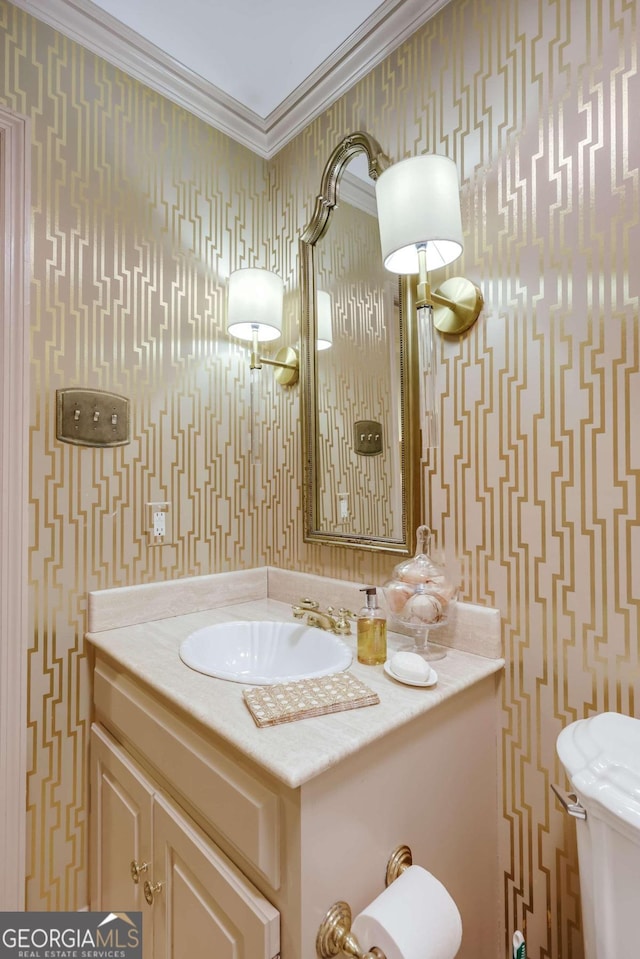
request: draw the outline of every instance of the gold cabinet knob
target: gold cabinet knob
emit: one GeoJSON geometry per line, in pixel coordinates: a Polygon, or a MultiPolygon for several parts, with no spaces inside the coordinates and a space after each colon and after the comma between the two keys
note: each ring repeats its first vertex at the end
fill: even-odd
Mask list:
{"type": "Polygon", "coordinates": [[[163,884],[160,882],[151,883],[147,880],[144,884],[143,890],[145,899],[148,904],[152,905],[154,900],[154,896],[160,893],[163,884]]]}
{"type": "Polygon", "coordinates": [[[131,861],[130,867],[130,871],[132,880],[135,884],[138,884],[140,879],[141,874],[147,871],[149,867],[149,864],[145,862],[139,863],[135,859],[131,861]]]}

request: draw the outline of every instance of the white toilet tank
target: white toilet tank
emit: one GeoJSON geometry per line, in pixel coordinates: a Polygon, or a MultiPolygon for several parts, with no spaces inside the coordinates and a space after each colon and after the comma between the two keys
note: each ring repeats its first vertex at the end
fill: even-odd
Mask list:
{"type": "Polygon", "coordinates": [[[609,712],[572,723],[561,732],[557,741],[557,752],[570,780],[573,792],[586,812],[586,818],[576,820],[585,952],[586,959],[613,959],[640,954],[640,720],[609,712]]]}

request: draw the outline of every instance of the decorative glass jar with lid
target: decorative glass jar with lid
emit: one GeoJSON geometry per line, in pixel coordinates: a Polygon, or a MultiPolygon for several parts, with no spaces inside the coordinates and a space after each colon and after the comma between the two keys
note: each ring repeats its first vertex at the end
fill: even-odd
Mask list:
{"type": "Polygon", "coordinates": [[[428,661],[444,658],[447,649],[429,642],[429,632],[447,623],[453,610],[459,586],[452,582],[444,566],[434,560],[431,554],[432,532],[428,526],[419,526],[416,535],[417,543],[415,556],[399,564],[394,568],[392,578],[382,587],[390,612],[390,627],[412,637],[413,642],[402,648],[418,654],[428,661]]]}

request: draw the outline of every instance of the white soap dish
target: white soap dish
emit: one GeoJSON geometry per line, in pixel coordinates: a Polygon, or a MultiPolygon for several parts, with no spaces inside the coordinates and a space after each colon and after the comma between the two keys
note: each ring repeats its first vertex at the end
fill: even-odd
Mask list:
{"type": "Polygon", "coordinates": [[[425,688],[434,686],[438,682],[438,677],[436,672],[432,667],[427,680],[419,680],[401,677],[395,673],[391,667],[390,663],[387,659],[383,666],[385,673],[398,682],[411,686],[425,688]]]}

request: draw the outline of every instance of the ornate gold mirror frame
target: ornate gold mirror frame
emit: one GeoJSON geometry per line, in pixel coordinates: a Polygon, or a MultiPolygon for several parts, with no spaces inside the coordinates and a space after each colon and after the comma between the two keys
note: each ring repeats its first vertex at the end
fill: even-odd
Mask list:
{"type": "MultiPolygon", "coordinates": [[[[362,530],[339,529],[321,511],[320,485],[319,402],[318,353],[316,346],[318,325],[317,308],[318,242],[326,235],[338,202],[342,175],[349,162],[360,153],[367,157],[369,177],[374,181],[390,162],[375,139],[364,132],[357,132],[344,138],[333,151],[325,167],[312,218],[300,238],[302,365],[302,392],[304,524],[304,539],[308,542],[406,554],[412,553],[414,531],[418,524],[420,475],[417,354],[415,315],[415,284],[405,278],[399,279],[392,322],[397,326],[388,337],[394,355],[389,362],[390,383],[394,391],[390,401],[398,442],[392,445],[391,429],[386,439],[393,475],[380,482],[381,488],[372,491],[384,513],[391,483],[400,484],[400,517],[392,536],[373,528],[362,530]],[[391,368],[396,356],[398,369],[391,368]]],[[[366,373],[366,355],[352,374],[366,373]]]]}

